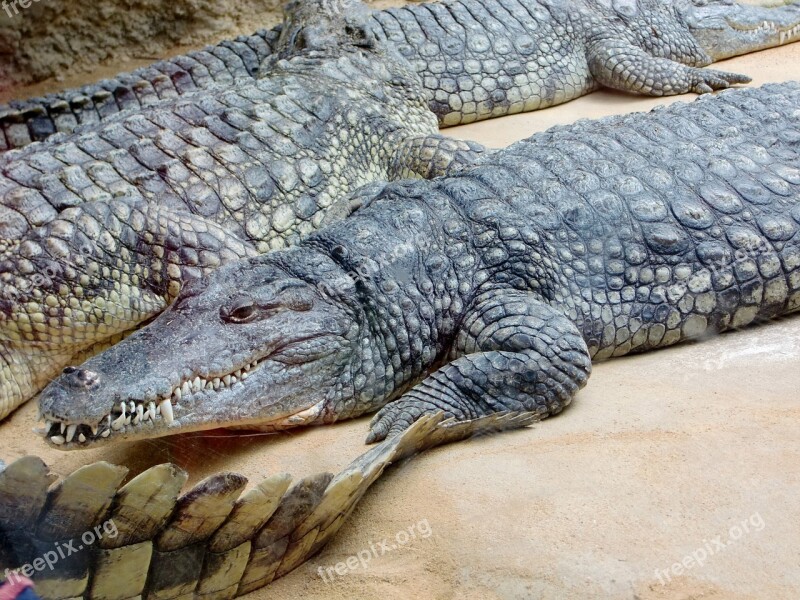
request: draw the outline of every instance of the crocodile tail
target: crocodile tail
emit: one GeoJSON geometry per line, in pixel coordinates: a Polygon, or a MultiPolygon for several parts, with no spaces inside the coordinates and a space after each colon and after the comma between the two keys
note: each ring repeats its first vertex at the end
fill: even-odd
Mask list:
{"type": "Polygon", "coordinates": [[[42,141],[57,133],[68,134],[80,125],[98,122],[114,114],[128,110],[136,110],[198,90],[206,89],[215,85],[229,85],[236,80],[254,78],[261,62],[270,55],[280,33],[280,27],[269,30],[261,30],[252,35],[243,36],[147,66],[106,80],[62,92],[0,105],[0,151],[16,149],[37,141],[42,141]]]}
{"type": "Polygon", "coordinates": [[[498,414],[468,422],[447,421],[441,413],[423,417],[404,432],[369,449],[337,475],[319,474],[293,482],[290,474],[273,475],[245,492],[247,478],[229,471],[212,475],[181,495],[188,474],[172,463],[155,466],[123,484],[129,469],[104,462],[84,466],[59,481],[39,457],[25,456],[0,471],[0,572],[10,579],[15,568],[35,581],[37,593],[45,600],[81,597],[94,600],[123,600],[139,597],[164,600],[183,598],[229,599],[263,587],[293,570],[319,551],[341,527],[365,492],[389,465],[432,447],[479,435],[524,427],[537,419],[532,413],[498,414]]]}

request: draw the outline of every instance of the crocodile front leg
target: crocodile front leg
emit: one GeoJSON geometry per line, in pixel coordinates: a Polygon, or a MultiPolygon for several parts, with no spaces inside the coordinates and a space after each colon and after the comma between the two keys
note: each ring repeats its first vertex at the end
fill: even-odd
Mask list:
{"type": "Polygon", "coordinates": [[[199,216],[137,201],[118,200],[110,202],[92,202],[63,212],[57,220],[35,230],[23,242],[0,254],[0,364],[4,373],[0,385],[0,419],[40,389],[70,362],[72,355],[102,341],[130,330],[163,310],[177,295],[184,281],[207,273],[226,261],[255,255],[254,249],[235,235],[199,216]]]}
{"type": "Polygon", "coordinates": [[[690,92],[705,93],[729,87],[734,84],[749,83],[751,78],[744,75],[716,70],[699,68],[682,64],[666,58],[652,56],[640,48],[623,40],[603,38],[589,44],[587,57],[590,71],[595,80],[602,85],[613,89],[653,96],[664,96],[681,94],[690,92]]]}
{"type": "Polygon", "coordinates": [[[585,342],[575,325],[555,309],[542,303],[531,293],[506,290],[498,293],[488,292],[477,300],[465,319],[450,356],[453,360],[434,372],[398,399],[385,406],[373,419],[367,443],[378,441],[403,431],[423,415],[443,411],[446,416],[465,421],[500,412],[523,411],[535,413],[541,418],[560,412],[586,383],[591,371],[591,362],[585,342]]]}

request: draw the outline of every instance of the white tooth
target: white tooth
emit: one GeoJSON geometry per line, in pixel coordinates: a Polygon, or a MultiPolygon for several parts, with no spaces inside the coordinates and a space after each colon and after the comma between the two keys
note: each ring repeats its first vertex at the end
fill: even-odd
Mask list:
{"type": "Polygon", "coordinates": [[[246,371],[244,371],[241,376],[242,381],[243,380],[249,377],[249,373],[246,371]]]}
{"type": "Polygon", "coordinates": [[[165,421],[167,425],[171,424],[174,420],[173,408],[170,400],[164,400],[160,405],[161,410],[161,414],[165,421]]]}
{"type": "Polygon", "coordinates": [[[63,422],[61,422],[60,425],[60,431],[63,436],[65,433],[66,428],[66,424],[63,422]]]}
{"type": "Polygon", "coordinates": [[[223,378],[223,382],[225,386],[229,386],[231,382],[231,375],[225,375],[223,378]]]}
{"type": "Polygon", "coordinates": [[[98,429],[98,425],[94,425],[96,426],[91,426],[91,431],[93,436],[96,437],[97,435],[98,429]]]}
{"type": "Polygon", "coordinates": [[[125,424],[126,417],[124,415],[120,415],[118,418],[111,423],[111,429],[115,430],[116,431],[120,430],[125,424]]]}
{"type": "Polygon", "coordinates": [[[150,402],[148,406],[148,410],[145,414],[145,420],[154,420],[156,415],[156,410],[154,402],[150,402]]]}
{"type": "Polygon", "coordinates": [[[181,391],[183,395],[187,395],[191,394],[191,388],[189,382],[184,382],[182,386],[181,387],[181,391]]]}
{"type": "Polygon", "coordinates": [[[196,377],[193,382],[192,384],[192,388],[194,392],[198,392],[202,390],[203,386],[201,381],[199,377],[196,377]]]}
{"type": "Polygon", "coordinates": [[[139,425],[139,424],[143,419],[143,406],[139,404],[136,408],[136,413],[132,421],[134,425],[139,425]]]}
{"type": "Polygon", "coordinates": [[[53,436],[49,439],[55,444],[58,445],[62,445],[66,442],[64,437],[60,435],[55,435],[57,436],[53,436]]]}
{"type": "Polygon", "coordinates": [[[182,400],[183,394],[180,388],[177,388],[174,393],[173,397],[177,403],[178,402],[182,400]]]}
{"type": "Polygon", "coordinates": [[[68,443],[72,441],[75,435],[77,429],[77,425],[76,424],[72,424],[67,427],[66,440],[68,443]]]}
{"type": "Polygon", "coordinates": [[[237,377],[233,376],[231,378],[231,385],[232,385],[238,382],[238,381],[237,377]]]}
{"type": "Polygon", "coordinates": [[[162,403],[159,403],[156,408],[156,414],[159,415],[161,414],[161,409],[160,404],[162,403]]]}
{"type": "Polygon", "coordinates": [[[48,420],[45,423],[45,427],[48,431],[52,428],[53,422],[48,420]]]}
{"type": "Polygon", "coordinates": [[[78,441],[81,443],[85,443],[86,442],[86,438],[84,434],[82,432],[78,437],[78,441]]]}
{"type": "Polygon", "coordinates": [[[221,386],[221,382],[220,378],[214,378],[212,382],[213,388],[215,390],[219,390],[221,386]]]}
{"type": "Polygon", "coordinates": [[[130,401],[129,404],[129,411],[131,415],[135,412],[136,408],[135,409],[136,405],[133,401],[130,401]]]}
{"type": "Polygon", "coordinates": [[[111,430],[109,429],[105,429],[107,430],[104,430],[100,437],[105,438],[109,437],[111,430]]]}
{"type": "Polygon", "coordinates": [[[120,405],[121,413],[122,418],[123,416],[123,421],[126,414],[126,404],[123,402],[121,402],[120,405]]]}

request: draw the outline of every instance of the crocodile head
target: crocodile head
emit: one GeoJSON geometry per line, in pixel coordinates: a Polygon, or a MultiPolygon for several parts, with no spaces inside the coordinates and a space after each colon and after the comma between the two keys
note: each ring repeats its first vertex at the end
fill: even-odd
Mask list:
{"type": "Polygon", "coordinates": [[[244,261],[231,262],[204,278],[187,282],[175,303],[148,326],[78,367],[67,367],[40,395],[40,415],[46,422],[45,439],[62,449],[84,448],[110,442],[164,436],[184,432],[213,429],[232,424],[241,429],[278,430],[299,425],[331,421],[363,412],[358,399],[364,388],[363,364],[370,364],[369,356],[378,356],[359,325],[364,322],[359,304],[354,300],[354,282],[329,256],[308,249],[295,248],[244,261]],[[345,407],[341,403],[341,397],[350,399],[345,407]]]}
{"type": "Polygon", "coordinates": [[[281,35],[276,45],[274,56],[267,60],[265,64],[270,64],[279,59],[304,53],[331,55],[339,55],[342,50],[357,48],[374,48],[378,41],[368,27],[371,11],[361,0],[294,0],[285,6],[281,35]]]}
{"type": "Polygon", "coordinates": [[[780,2],[771,6],[760,6],[737,3],[733,0],[675,0],[675,8],[680,18],[686,25],[705,52],[715,61],[751,52],[779,46],[800,40],[800,2],[780,2]]]}

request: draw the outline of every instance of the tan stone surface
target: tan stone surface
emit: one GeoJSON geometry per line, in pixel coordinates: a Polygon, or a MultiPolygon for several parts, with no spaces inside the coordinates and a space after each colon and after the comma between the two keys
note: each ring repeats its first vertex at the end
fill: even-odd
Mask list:
{"type": "MultiPolygon", "coordinates": [[[[800,598],[800,317],[693,344],[597,365],[588,386],[566,412],[531,429],[435,450],[390,472],[375,486],[331,545],[312,561],[250,598],[488,599],[569,598],[751,600],[800,598]],[[317,568],[332,566],[386,538],[391,546],[400,531],[428,529],[432,531],[326,584],[317,568]],[[662,586],[656,573],[704,550],[708,555],[701,566],[694,562],[662,586]],[[744,520],[749,531],[735,537],[744,520]]],[[[62,473],[99,458],[125,464],[137,472],[150,465],[172,460],[191,472],[191,483],[218,470],[238,470],[254,479],[285,470],[299,477],[320,471],[337,470],[362,451],[368,419],[276,436],[233,436],[217,431],[80,453],[61,453],[48,449],[30,433],[36,410],[31,402],[0,428],[0,457],[8,461],[28,453],[38,453],[62,473]]],[[[555,123],[647,108],[662,101],[607,93],[597,93],[556,109],[450,130],[499,147],[555,123]]],[[[754,75],[755,83],[800,78],[800,43],[795,45],[729,61],[718,66],[754,75]]]]}

